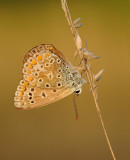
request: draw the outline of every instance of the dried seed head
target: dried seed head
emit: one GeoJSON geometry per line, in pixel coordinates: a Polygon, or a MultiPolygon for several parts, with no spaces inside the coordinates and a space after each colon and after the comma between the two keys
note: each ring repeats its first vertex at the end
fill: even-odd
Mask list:
{"type": "Polygon", "coordinates": [[[91,60],[95,59],[99,59],[101,57],[99,56],[93,56],[90,58],[91,60]]]}
{"type": "Polygon", "coordinates": [[[82,18],[77,18],[79,19],[76,19],[73,23],[75,26],[81,19],[82,18]]]}
{"type": "MultiPolygon", "coordinates": [[[[100,76],[101,77],[102,72],[103,74],[104,69],[103,69],[100,71],[95,75],[94,74],[94,79],[97,80],[100,76]]],[[[100,78],[100,79],[101,79],[102,78],[100,78]]]]}
{"type": "Polygon", "coordinates": [[[79,50],[82,48],[82,43],[81,39],[79,35],[77,35],[76,38],[76,45],[79,50]]]}
{"type": "Polygon", "coordinates": [[[74,24],[75,28],[79,28],[84,24],[80,23],[79,23],[75,25],[74,24]]]}
{"type": "Polygon", "coordinates": [[[86,48],[82,48],[81,50],[82,50],[84,55],[87,56],[93,56],[94,54],[86,48]]]}
{"type": "Polygon", "coordinates": [[[78,51],[76,50],[74,54],[74,59],[75,61],[78,55],[78,51]]]}

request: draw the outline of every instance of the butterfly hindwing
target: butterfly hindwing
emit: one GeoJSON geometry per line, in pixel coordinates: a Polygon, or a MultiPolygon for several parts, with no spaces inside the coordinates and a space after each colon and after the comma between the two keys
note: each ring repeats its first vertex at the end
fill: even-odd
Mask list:
{"type": "MultiPolygon", "coordinates": [[[[57,101],[71,94],[74,90],[69,88],[65,88],[65,90],[63,87],[59,89],[43,89],[35,87],[29,86],[27,86],[27,89],[24,93],[23,91],[23,95],[15,97],[15,107],[18,109],[30,109],[37,108],[41,106],[45,106],[46,105],[57,101]]],[[[16,94],[18,95],[18,94],[20,95],[21,93],[21,91],[17,91],[16,94]]]]}

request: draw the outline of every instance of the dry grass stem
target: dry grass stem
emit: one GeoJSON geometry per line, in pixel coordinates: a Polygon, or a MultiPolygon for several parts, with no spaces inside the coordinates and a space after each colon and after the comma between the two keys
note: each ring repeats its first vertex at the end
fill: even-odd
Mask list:
{"type": "Polygon", "coordinates": [[[95,75],[94,75],[91,69],[91,65],[90,63],[92,59],[97,59],[101,57],[97,56],[93,56],[95,55],[89,51],[87,47],[87,41],[86,44],[86,48],[83,48],[82,45],[82,41],[78,33],[77,28],[79,28],[83,25],[80,23],[79,24],[80,19],[81,18],[79,18],[73,22],[72,23],[71,15],[68,8],[67,1],[65,0],[61,0],[62,7],[65,14],[65,16],[67,20],[73,36],[76,47],[77,48],[75,54],[74,53],[74,58],[75,60],[78,54],[79,54],[81,59],[82,67],[81,67],[84,71],[85,69],[86,77],[87,81],[90,86],[90,90],[92,93],[94,100],[95,104],[103,129],[108,145],[113,158],[113,160],[116,160],[114,153],[111,146],[110,141],[107,134],[104,124],[101,114],[100,109],[98,104],[97,91],[97,87],[99,82],[101,78],[101,74],[103,73],[103,70],[99,71],[100,72],[95,75]]]}

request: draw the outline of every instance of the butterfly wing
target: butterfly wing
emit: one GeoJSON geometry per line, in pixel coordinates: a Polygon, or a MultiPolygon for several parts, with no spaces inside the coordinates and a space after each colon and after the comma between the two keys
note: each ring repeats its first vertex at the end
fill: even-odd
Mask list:
{"type": "Polygon", "coordinates": [[[65,89],[63,88],[55,90],[54,88],[54,90],[48,89],[43,89],[35,87],[33,87],[33,91],[29,91],[32,89],[32,86],[28,86],[28,88],[24,93],[22,96],[17,95],[21,93],[21,91],[17,91],[16,93],[15,100],[15,107],[18,109],[26,109],[24,110],[29,109],[36,108],[47,105],[51,103],[53,103],[69,95],[74,91],[69,89],[70,88],[65,88],[65,89]]]}
{"type": "Polygon", "coordinates": [[[15,102],[14,104],[16,108],[21,109],[29,109],[47,105],[48,104],[52,103],[61,99],[69,95],[75,91],[75,88],[73,84],[74,82],[70,77],[72,76],[71,69],[69,65],[69,63],[62,53],[59,52],[54,46],[50,45],[41,45],[40,47],[36,47],[31,50],[25,55],[23,69],[23,80],[21,80],[19,85],[18,85],[14,100],[15,102]]]}
{"type": "Polygon", "coordinates": [[[39,46],[37,46],[33,48],[29,51],[28,52],[25,56],[24,59],[24,64],[27,60],[28,59],[38,52],[42,52],[43,50],[47,50],[54,54],[58,56],[62,59],[67,63],[68,63],[68,61],[64,55],[52,45],[50,44],[42,44],[39,46]]]}

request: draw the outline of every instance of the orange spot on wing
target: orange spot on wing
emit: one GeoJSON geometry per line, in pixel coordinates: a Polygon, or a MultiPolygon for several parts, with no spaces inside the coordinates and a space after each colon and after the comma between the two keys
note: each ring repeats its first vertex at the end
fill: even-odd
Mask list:
{"type": "Polygon", "coordinates": [[[24,91],[25,91],[25,86],[21,86],[21,90],[24,91]]]}
{"type": "Polygon", "coordinates": [[[38,61],[42,60],[42,55],[41,54],[37,56],[37,60],[40,60],[38,61]]]}
{"type": "Polygon", "coordinates": [[[50,55],[50,54],[51,53],[47,52],[46,51],[45,58],[50,55]]]}
{"type": "Polygon", "coordinates": [[[52,50],[53,48],[51,45],[49,49],[52,50]]]}
{"type": "Polygon", "coordinates": [[[32,72],[29,70],[27,70],[27,74],[30,74],[32,72]]]}
{"type": "Polygon", "coordinates": [[[34,65],[37,63],[35,59],[33,59],[31,64],[34,65]]]}
{"type": "Polygon", "coordinates": [[[46,55],[49,56],[51,54],[48,52],[46,52],[46,55]]]}
{"type": "Polygon", "coordinates": [[[22,102],[19,103],[21,106],[25,104],[22,102]]]}
{"type": "Polygon", "coordinates": [[[28,77],[28,81],[32,81],[33,79],[33,77],[28,77]]]}
{"type": "Polygon", "coordinates": [[[28,84],[28,82],[26,81],[24,81],[24,86],[27,86],[28,84]]]}
{"type": "Polygon", "coordinates": [[[37,85],[35,83],[31,83],[31,85],[35,87],[37,85]]]}
{"type": "Polygon", "coordinates": [[[24,98],[20,97],[19,96],[19,100],[22,100],[24,98]]]}
{"type": "Polygon", "coordinates": [[[32,65],[30,63],[28,66],[29,69],[32,69],[32,65]]]}
{"type": "Polygon", "coordinates": [[[23,96],[23,92],[21,92],[23,91],[19,92],[19,96],[23,96]]]}

